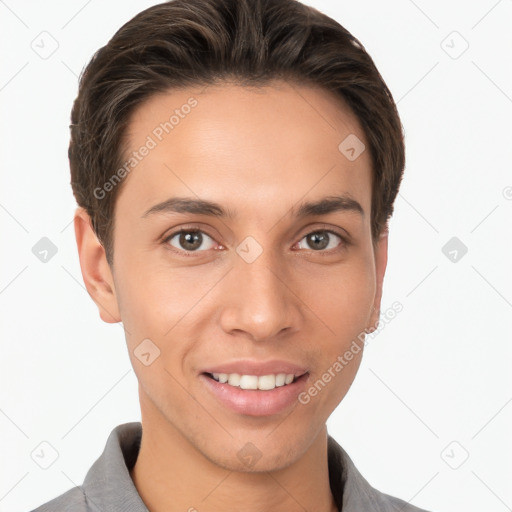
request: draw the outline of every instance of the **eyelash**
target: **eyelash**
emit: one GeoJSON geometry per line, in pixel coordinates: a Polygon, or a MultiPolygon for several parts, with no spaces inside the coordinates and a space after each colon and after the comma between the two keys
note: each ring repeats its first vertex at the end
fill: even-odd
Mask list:
{"type": "MultiPolygon", "coordinates": [[[[201,251],[197,250],[193,251],[180,250],[170,245],[170,240],[181,233],[188,233],[199,232],[206,235],[214,241],[216,241],[214,237],[210,235],[198,226],[192,226],[181,227],[180,229],[173,232],[163,239],[162,243],[164,243],[168,249],[177,254],[187,257],[195,257],[195,253],[201,253],[209,250],[201,251]]],[[[309,235],[316,233],[327,233],[332,234],[340,238],[341,240],[340,246],[329,250],[320,250],[316,251],[312,249],[308,251],[321,255],[331,255],[344,249],[351,245],[350,240],[345,236],[331,229],[323,228],[325,229],[319,228],[305,234],[299,241],[300,242],[309,235]]]]}

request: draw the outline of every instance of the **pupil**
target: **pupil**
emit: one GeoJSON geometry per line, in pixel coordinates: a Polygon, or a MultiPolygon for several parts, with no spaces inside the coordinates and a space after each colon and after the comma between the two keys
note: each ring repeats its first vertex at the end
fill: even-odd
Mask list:
{"type": "Polygon", "coordinates": [[[190,250],[196,249],[201,245],[202,239],[202,235],[198,231],[194,232],[185,232],[180,235],[180,243],[185,249],[190,250]]]}
{"type": "Polygon", "coordinates": [[[314,246],[312,247],[315,249],[324,249],[328,244],[328,238],[329,237],[324,234],[317,233],[313,233],[309,236],[308,240],[308,244],[311,240],[312,241],[314,246]]]}

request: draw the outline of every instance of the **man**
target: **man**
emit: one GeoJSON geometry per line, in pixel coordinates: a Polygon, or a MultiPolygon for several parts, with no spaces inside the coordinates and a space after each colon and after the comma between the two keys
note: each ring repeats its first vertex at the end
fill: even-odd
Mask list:
{"type": "Polygon", "coordinates": [[[365,334],[377,328],[387,258],[387,226],[404,168],[403,134],[393,98],[363,46],[338,23],[314,9],[292,0],[176,0],[149,8],[124,25],[94,57],[83,74],[72,114],[70,160],[73,190],[79,206],[75,216],[75,232],[84,282],[104,322],[123,322],[129,354],[138,379],[142,421],[120,425],[110,435],[104,452],[89,471],[84,483],[37,509],[41,512],[59,510],[196,511],[420,511],[416,507],[371,488],[345,452],[327,432],[326,421],[351,386],[362,358],[365,334]]]}

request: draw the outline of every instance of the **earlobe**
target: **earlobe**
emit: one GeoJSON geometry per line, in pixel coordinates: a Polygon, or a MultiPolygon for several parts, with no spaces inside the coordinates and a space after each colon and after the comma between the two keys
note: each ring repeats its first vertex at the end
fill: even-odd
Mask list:
{"type": "Polygon", "coordinates": [[[82,275],[86,289],[91,297],[98,307],[101,319],[108,323],[116,323],[121,321],[112,273],[107,261],[105,251],[94,232],[90,218],[88,214],[84,208],[78,207],[75,212],[74,221],[75,234],[82,275]]]}
{"type": "Polygon", "coordinates": [[[369,326],[369,332],[372,332],[377,329],[380,316],[380,311],[384,277],[387,264],[388,248],[388,229],[386,227],[380,236],[375,248],[375,264],[376,286],[376,291],[369,326]]]}

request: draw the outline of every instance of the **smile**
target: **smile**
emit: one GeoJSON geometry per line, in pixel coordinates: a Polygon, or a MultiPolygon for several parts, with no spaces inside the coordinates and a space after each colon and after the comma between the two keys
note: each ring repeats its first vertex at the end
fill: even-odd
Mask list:
{"type": "Polygon", "coordinates": [[[204,386],[206,391],[221,407],[229,409],[233,412],[247,416],[270,416],[284,412],[298,403],[298,395],[303,392],[309,377],[309,373],[293,374],[279,373],[262,375],[258,376],[249,374],[208,372],[203,372],[199,377],[204,386]]]}
{"type": "Polygon", "coordinates": [[[218,382],[228,384],[229,386],[238,387],[245,390],[269,390],[288,385],[294,382],[295,378],[294,374],[279,373],[260,376],[252,375],[244,375],[236,373],[210,373],[209,376],[218,382]]]}

